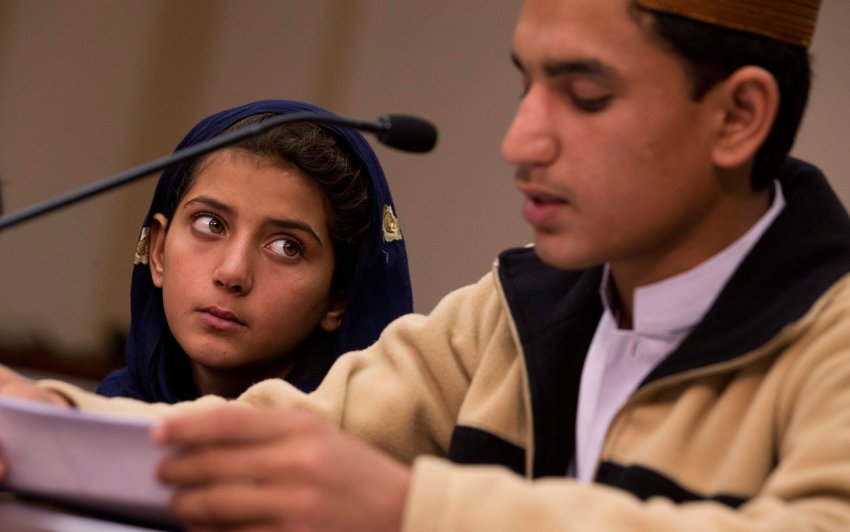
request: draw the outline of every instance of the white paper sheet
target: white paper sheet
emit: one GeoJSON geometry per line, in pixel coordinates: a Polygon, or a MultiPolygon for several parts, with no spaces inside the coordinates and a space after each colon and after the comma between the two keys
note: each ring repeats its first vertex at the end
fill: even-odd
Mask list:
{"type": "Polygon", "coordinates": [[[0,449],[9,469],[2,485],[14,491],[80,506],[119,516],[172,526],[175,522],[166,509],[172,492],[155,478],[155,471],[166,451],[151,443],[149,434],[153,421],[86,413],[75,410],[10,398],[0,397],[0,449]]]}

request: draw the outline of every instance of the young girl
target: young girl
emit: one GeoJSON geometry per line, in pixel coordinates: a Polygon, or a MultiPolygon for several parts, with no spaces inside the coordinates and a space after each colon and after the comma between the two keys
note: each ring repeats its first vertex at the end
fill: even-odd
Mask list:
{"type": "MultiPolygon", "coordinates": [[[[304,391],[313,390],[339,354],[369,346],[392,319],[413,310],[405,246],[398,229],[388,185],[374,153],[360,133],[345,128],[301,122],[278,127],[162,173],[141,231],[131,284],[131,328],[126,347],[127,367],[109,374],[97,390],[106,396],[127,396],[151,402],[177,402],[212,393],[232,398],[260,379],[282,377],[304,391]]],[[[177,150],[274,115],[305,111],[328,114],[322,109],[303,103],[276,100],[256,102],[212,115],[191,129],[177,150]]]]}

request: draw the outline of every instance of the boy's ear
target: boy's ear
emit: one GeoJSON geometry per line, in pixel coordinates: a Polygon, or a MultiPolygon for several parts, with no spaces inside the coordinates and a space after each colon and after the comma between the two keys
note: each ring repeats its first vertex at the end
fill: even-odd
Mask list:
{"type": "Polygon", "coordinates": [[[777,115],[780,98],[778,85],[774,77],[766,70],[760,67],[749,65],[739,69],[721,83],[719,90],[724,112],[718,138],[712,153],[712,161],[720,168],[729,169],[739,167],[746,164],[752,160],[769,135],[777,115]]]}
{"type": "Polygon", "coordinates": [[[152,219],[149,230],[150,246],[149,266],[153,283],[157,288],[162,288],[163,284],[164,260],[164,248],[167,231],[168,219],[160,213],[155,213],[152,219]]]}
{"type": "Polygon", "coordinates": [[[343,314],[346,307],[346,298],[344,294],[336,294],[331,297],[331,301],[328,309],[322,319],[320,325],[323,330],[327,332],[331,332],[335,331],[340,327],[343,314]]]}

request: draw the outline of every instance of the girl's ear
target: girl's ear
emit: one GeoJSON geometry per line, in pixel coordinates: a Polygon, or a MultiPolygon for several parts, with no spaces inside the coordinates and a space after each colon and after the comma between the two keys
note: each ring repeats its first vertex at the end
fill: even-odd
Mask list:
{"type": "Polygon", "coordinates": [[[720,168],[729,169],[743,166],[752,160],[769,135],[776,118],[780,97],[778,85],[774,77],[765,69],[755,66],[746,66],[739,69],[720,84],[721,96],[724,112],[718,138],[712,153],[712,160],[720,168]]]}
{"type": "Polygon", "coordinates": [[[340,327],[343,314],[346,307],[346,297],[342,294],[332,295],[329,307],[322,319],[320,325],[323,330],[327,332],[331,332],[335,331],[340,327]]]}
{"type": "Polygon", "coordinates": [[[155,213],[152,219],[149,230],[150,248],[149,265],[153,284],[158,288],[162,288],[164,275],[164,248],[167,231],[168,219],[160,213],[155,213]]]}

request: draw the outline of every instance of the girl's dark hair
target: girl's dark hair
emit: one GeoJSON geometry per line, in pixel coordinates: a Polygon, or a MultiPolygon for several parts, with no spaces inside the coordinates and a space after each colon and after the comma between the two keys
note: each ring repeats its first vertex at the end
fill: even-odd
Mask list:
{"type": "MultiPolygon", "coordinates": [[[[370,184],[368,176],[360,162],[347,145],[329,132],[310,122],[299,122],[279,126],[240,141],[232,146],[286,165],[293,165],[318,184],[324,193],[328,227],[335,255],[335,264],[332,290],[337,294],[346,292],[351,281],[361,245],[367,234],[370,226],[370,184]]],[[[171,218],[177,206],[210,154],[195,160],[188,168],[176,191],[174,203],[168,206],[167,218],[171,218]]],[[[232,131],[277,115],[271,113],[265,113],[250,116],[235,123],[225,131],[232,131]]]]}
{"type": "Polygon", "coordinates": [[[699,100],[716,84],[727,78],[741,67],[752,65],[764,68],[776,79],[780,93],[780,103],[776,119],[767,139],[756,155],[752,178],[752,186],[756,189],[768,186],[777,175],[792,147],[808,100],[811,82],[810,58],[806,48],[789,44],[747,32],[733,30],[675,15],[651,12],[652,22],[651,30],[682,59],[691,82],[693,100],[699,100]]]}

